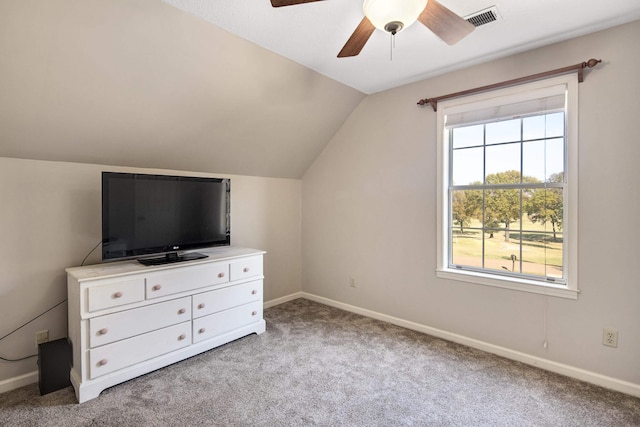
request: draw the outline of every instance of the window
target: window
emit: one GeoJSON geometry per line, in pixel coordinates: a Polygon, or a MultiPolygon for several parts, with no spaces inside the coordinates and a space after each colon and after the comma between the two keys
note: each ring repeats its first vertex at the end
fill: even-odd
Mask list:
{"type": "Polygon", "coordinates": [[[452,100],[440,104],[438,110],[438,277],[577,299],[577,202],[577,76],[573,74],[510,88],[452,100]]]}

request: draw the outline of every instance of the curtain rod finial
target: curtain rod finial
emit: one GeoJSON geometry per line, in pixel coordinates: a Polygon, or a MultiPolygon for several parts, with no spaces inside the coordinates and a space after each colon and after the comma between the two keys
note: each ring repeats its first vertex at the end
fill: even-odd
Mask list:
{"type": "Polygon", "coordinates": [[[437,111],[437,98],[424,98],[426,99],[422,99],[417,102],[417,105],[422,106],[424,106],[428,104],[431,105],[434,111],[437,111]]]}
{"type": "Polygon", "coordinates": [[[585,68],[585,67],[592,68],[597,65],[597,64],[602,62],[602,60],[592,58],[587,61],[582,63],[582,67],[585,68]]]}

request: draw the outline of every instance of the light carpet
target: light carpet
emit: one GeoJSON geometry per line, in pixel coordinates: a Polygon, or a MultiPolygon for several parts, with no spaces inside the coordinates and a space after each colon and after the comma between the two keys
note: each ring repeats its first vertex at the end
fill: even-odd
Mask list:
{"type": "Polygon", "coordinates": [[[303,299],[298,299],[266,310],[267,331],[260,336],[252,335],[106,390],[96,399],[78,405],[71,387],[43,396],[39,395],[37,383],[0,395],[0,425],[15,426],[378,426],[640,426],[640,399],[548,372],[474,349],[303,299]]]}

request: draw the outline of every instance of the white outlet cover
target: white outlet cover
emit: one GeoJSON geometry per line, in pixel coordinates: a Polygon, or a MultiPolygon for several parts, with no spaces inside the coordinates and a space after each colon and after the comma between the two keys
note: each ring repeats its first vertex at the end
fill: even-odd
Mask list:
{"type": "Polygon", "coordinates": [[[603,345],[611,347],[617,348],[618,335],[618,331],[614,329],[610,328],[604,328],[603,331],[603,342],[602,340],[603,345]]]}

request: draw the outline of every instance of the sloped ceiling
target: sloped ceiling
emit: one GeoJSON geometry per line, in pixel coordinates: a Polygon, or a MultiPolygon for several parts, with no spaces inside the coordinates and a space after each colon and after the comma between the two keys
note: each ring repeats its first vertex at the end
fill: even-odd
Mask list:
{"type": "Polygon", "coordinates": [[[0,1],[0,156],[6,157],[91,163],[271,177],[299,178],[365,95],[158,0],[23,0],[0,1]]]}

